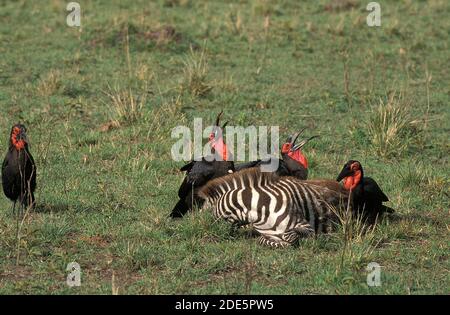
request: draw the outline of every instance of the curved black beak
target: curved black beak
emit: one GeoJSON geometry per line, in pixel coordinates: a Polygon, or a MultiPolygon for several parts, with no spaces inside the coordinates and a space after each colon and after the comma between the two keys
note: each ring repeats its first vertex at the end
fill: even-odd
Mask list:
{"type": "Polygon", "coordinates": [[[217,116],[216,118],[215,125],[215,126],[219,126],[220,118],[223,113],[223,109],[217,116]]]}
{"type": "Polygon", "coordinates": [[[192,168],[194,164],[194,161],[192,161],[190,162],[182,167],[181,166],[180,171],[184,171],[189,172],[192,168]]]}
{"type": "Polygon", "coordinates": [[[306,127],[297,132],[293,137],[289,137],[287,141],[291,143],[291,151],[295,151],[302,148],[303,146],[311,140],[315,138],[319,137],[319,135],[315,135],[307,139],[302,140],[301,142],[296,145],[295,144],[295,143],[298,138],[306,129],[306,127]]]}
{"type": "Polygon", "coordinates": [[[295,143],[298,138],[306,129],[306,127],[302,129],[298,132],[288,138],[287,143],[288,141],[291,145],[293,147],[295,143]]]}
{"type": "Polygon", "coordinates": [[[337,178],[336,177],[336,181],[340,182],[343,178],[347,177],[353,174],[353,171],[349,168],[351,167],[345,166],[344,167],[341,171],[337,178]]]}
{"type": "Polygon", "coordinates": [[[216,119],[215,124],[213,128],[213,132],[215,137],[218,138],[216,137],[221,136],[218,133],[220,129],[221,129],[223,133],[223,131],[229,122],[230,121],[226,121],[221,128],[219,124],[220,123],[220,119],[223,113],[223,109],[217,116],[216,119]]]}
{"type": "Polygon", "coordinates": [[[26,128],[25,130],[22,126],[22,128],[20,128],[20,132],[17,136],[18,140],[24,140],[24,142],[28,143],[28,141],[26,133],[26,128]]]}
{"type": "Polygon", "coordinates": [[[299,144],[296,145],[291,148],[292,151],[295,151],[302,148],[303,146],[311,140],[315,138],[321,137],[318,135],[314,135],[307,139],[302,140],[299,144]]]}

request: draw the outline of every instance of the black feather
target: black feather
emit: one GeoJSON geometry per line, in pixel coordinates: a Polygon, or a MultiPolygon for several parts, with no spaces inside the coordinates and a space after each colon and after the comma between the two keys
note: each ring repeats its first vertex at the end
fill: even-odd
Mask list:
{"type": "Polygon", "coordinates": [[[2,164],[2,185],[5,196],[15,203],[18,201],[22,205],[27,207],[34,206],[35,202],[34,192],[36,187],[36,166],[26,141],[23,148],[16,148],[12,141],[14,128],[18,128],[22,130],[20,136],[25,138],[26,136],[25,132],[26,130],[25,126],[18,124],[12,127],[10,138],[10,144],[4,160],[2,164]]]}
{"type": "Polygon", "coordinates": [[[201,207],[204,201],[197,194],[198,190],[210,180],[223,176],[235,171],[233,161],[224,161],[214,160],[212,156],[209,156],[199,161],[192,161],[180,169],[186,172],[186,175],[178,191],[179,200],[171,212],[170,217],[174,218],[184,216],[187,212],[192,210],[195,207],[201,207]]]}

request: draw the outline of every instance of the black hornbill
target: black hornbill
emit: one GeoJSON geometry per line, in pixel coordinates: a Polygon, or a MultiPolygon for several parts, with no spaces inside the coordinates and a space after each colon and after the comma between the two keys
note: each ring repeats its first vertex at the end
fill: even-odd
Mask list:
{"type": "Polygon", "coordinates": [[[271,157],[267,159],[254,161],[237,165],[235,167],[237,171],[252,167],[260,166],[263,164],[268,164],[272,162],[272,159],[277,159],[278,167],[276,171],[279,176],[293,176],[306,181],[308,174],[308,162],[301,150],[302,147],[311,140],[319,136],[313,136],[307,139],[302,140],[300,143],[296,144],[295,143],[299,136],[303,133],[306,128],[304,128],[293,136],[289,136],[285,143],[282,145],[281,152],[281,160],[275,157],[271,157]]]}
{"type": "Polygon", "coordinates": [[[360,162],[355,160],[349,160],[344,166],[337,178],[338,182],[343,181],[343,188],[351,194],[352,209],[363,216],[362,217],[368,224],[374,224],[379,216],[386,212],[393,213],[393,209],[382,204],[390,200],[387,197],[378,185],[375,180],[369,177],[364,177],[363,169],[360,162]]]}
{"type": "MultiPolygon", "coordinates": [[[[225,128],[228,122],[225,122],[221,128],[219,123],[222,112],[220,112],[217,117],[212,131],[209,137],[209,143],[212,149],[214,156],[203,157],[201,161],[192,161],[184,166],[179,170],[187,172],[178,192],[179,200],[171,212],[170,217],[174,218],[183,216],[195,206],[200,208],[203,204],[203,200],[197,196],[197,191],[210,180],[229,174],[229,173],[252,167],[258,167],[264,164],[271,163],[271,159],[278,159],[273,157],[265,160],[259,160],[235,165],[232,158],[231,154],[228,150],[222,136],[222,132],[225,128]]],[[[289,137],[286,143],[283,144],[281,152],[282,158],[278,160],[278,167],[276,171],[279,176],[295,176],[301,179],[306,179],[308,166],[306,157],[302,154],[301,149],[307,142],[317,136],[310,137],[309,139],[302,140],[299,144],[295,145],[296,140],[305,129],[303,129],[293,137],[289,137]]]]}
{"type": "Polygon", "coordinates": [[[199,161],[194,160],[184,166],[179,170],[187,173],[179,189],[178,194],[179,200],[171,212],[170,217],[175,218],[183,216],[194,207],[201,207],[203,200],[197,196],[197,191],[210,180],[227,174],[235,171],[234,164],[225,144],[222,137],[222,131],[228,122],[225,122],[221,128],[219,124],[221,112],[217,116],[215,124],[209,138],[209,143],[213,154],[204,157],[199,161]]]}
{"type": "Polygon", "coordinates": [[[12,127],[10,135],[9,148],[2,165],[2,184],[4,193],[8,198],[14,202],[13,211],[15,211],[15,207],[17,200],[23,206],[30,207],[34,207],[35,203],[34,193],[36,186],[36,165],[28,147],[28,142],[26,134],[26,127],[21,124],[17,124],[12,127]]]}

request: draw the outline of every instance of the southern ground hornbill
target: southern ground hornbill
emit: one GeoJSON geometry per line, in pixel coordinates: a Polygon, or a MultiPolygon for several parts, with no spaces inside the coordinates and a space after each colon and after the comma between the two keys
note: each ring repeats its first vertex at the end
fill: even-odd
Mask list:
{"type": "Polygon", "coordinates": [[[34,193],[36,186],[36,165],[28,147],[28,143],[25,126],[21,124],[17,124],[12,127],[10,135],[9,148],[2,165],[2,184],[4,193],[8,198],[14,202],[13,211],[14,213],[16,203],[18,200],[21,206],[29,207],[33,207],[35,203],[34,193]]]}
{"type": "Polygon", "coordinates": [[[295,144],[296,141],[306,128],[304,128],[293,136],[289,136],[285,143],[282,145],[281,154],[282,159],[280,159],[273,157],[263,160],[259,160],[238,165],[235,165],[236,171],[252,167],[260,166],[263,164],[268,164],[272,162],[272,159],[278,159],[278,166],[276,173],[280,176],[293,176],[302,180],[306,180],[308,176],[308,162],[301,150],[304,145],[318,136],[313,136],[307,139],[302,140],[299,144],[295,144]]]}
{"type": "Polygon", "coordinates": [[[355,160],[351,160],[346,163],[335,181],[333,180],[323,180],[319,179],[315,180],[307,180],[308,183],[326,187],[340,193],[351,197],[351,208],[354,213],[360,215],[362,219],[365,223],[372,224],[376,223],[377,217],[381,217],[383,213],[394,213],[393,209],[382,204],[390,200],[388,198],[383,192],[374,179],[368,177],[364,177],[361,163],[355,160]]]}
{"type": "Polygon", "coordinates": [[[363,169],[360,162],[355,160],[349,160],[344,166],[337,178],[338,182],[342,181],[343,187],[346,191],[351,192],[352,206],[353,210],[362,215],[363,218],[367,223],[372,224],[376,222],[378,216],[380,218],[383,213],[394,213],[393,209],[382,204],[390,200],[388,198],[374,179],[364,176],[363,169]]]}
{"type": "Polygon", "coordinates": [[[232,158],[223,140],[222,135],[222,130],[226,127],[227,121],[221,128],[219,123],[222,112],[220,112],[216,119],[215,125],[209,137],[209,143],[212,149],[211,151],[213,154],[203,158],[199,161],[194,160],[184,166],[179,170],[187,173],[179,189],[178,194],[179,200],[171,212],[170,217],[175,218],[183,216],[194,207],[201,207],[203,200],[197,196],[198,189],[204,185],[210,180],[226,175],[235,171],[234,165],[233,161],[228,160],[232,158]]]}
{"type": "MultiPolygon", "coordinates": [[[[179,200],[171,212],[170,217],[174,218],[183,216],[194,207],[201,207],[203,203],[202,199],[198,197],[197,192],[204,185],[211,180],[234,172],[253,167],[257,167],[265,163],[270,163],[274,156],[267,160],[259,160],[251,162],[234,165],[230,152],[228,152],[226,144],[223,140],[222,133],[227,123],[220,127],[219,123],[222,112],[216,118],[215,125],[210,135],[209,140],[214,156],[209,156],[199,161],[192,161],[179,170],[185,171],[186,175],[178,191],[179,200]],[[220,157],[218,160],[214,157],[220,157]]],[[[276,172],[280,176],[294,176],[300,179],[306,179],[308,166],[307,161],[300,149],[310,140],[317,136],[314,136],[306,140],[302,140],[299,144],[295,145],[296,140],[304,130],[304,129],[293,137],[289,137],[287,141],[283,146],[281,151],[282,159],[278,161],[278,168],[276,172]]]]}

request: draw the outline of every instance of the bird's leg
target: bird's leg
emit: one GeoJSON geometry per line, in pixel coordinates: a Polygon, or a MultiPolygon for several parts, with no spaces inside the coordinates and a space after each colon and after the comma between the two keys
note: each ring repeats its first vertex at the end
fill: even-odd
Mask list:
{"type": "Polygon", "coordinates": [[[19,213],[19,217],[22,218],[24,213],[25,202],[26,194],[22,194],[20,197],[19,213]]]}
{"type": "Polygon", "coordinates": [[[23,203],[20,203],[19,210],[19,217],[22,218],[23,216],[24,210],[23,212],[24,207],[23,203]]]}
{"type": "Polygon", "coordinates": [[[26,195],[26,201],[25,206],[26,204],[26,210],[28,211],[33,210],[35,205],[35,201],[34,194],[33,194],[30,189],[26,195]]]}
{"type": "Polygon", "coordinates": [[[36,203],[35,199],[34,194],[35,193],[31,192],[31,208],[34,209],[35,209],[36,203]]]}
{"type": "Polygon", "coordinates": [[[13,203],[12,209],[12,213],[14,217],[15,216],[15,212],[16,202],[15,200],[13,203]]]}

